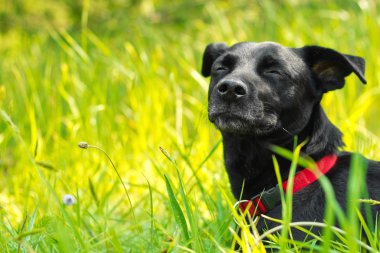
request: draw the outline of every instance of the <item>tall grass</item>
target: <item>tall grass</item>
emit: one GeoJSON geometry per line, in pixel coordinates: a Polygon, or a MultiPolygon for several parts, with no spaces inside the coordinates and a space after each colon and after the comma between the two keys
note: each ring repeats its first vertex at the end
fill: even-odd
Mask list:
{"type": "MultiPolygon", "coordinates": [[[[379,5],[375,0],[343,1],[215,1],[168,2],[164,1],[112,2],[93,0],[77,4],[66,1],[32,1],[9,1],[1,5],[0,64],[0,250],[6,252],[230,252],[237,241],[243,244],[244,251],[264,252],[258,236],[252,237],[248,228],[244,228],[240,239],[235,231],[233,202],[223,164],[221,136],[207,120],[207,97],[208,81],[199,74],[203,49],[210,42],[223,41],[230,43],[247,40],[257,41],[270,40],[292,47],[317,44],[364,57],[367,63],[366,74],[368,84],[363,86],[353,77],[349,77],[344,89],[325,95],[323,104],[330,118],[345,134],[346,149],[359,152],[370,158],[380,159],[378,116],[380,112],[379,5]],[[82,140],[103,148],[113,161],[130,197],[130,201],[106,157],[95,150],[82,150],[76,146],[82,140]],[[76,197],[76,204],[65,206],[61,199],[65,193],[76,197]]],[[[362,187],[360,166],[356,166],[350,179],[350,213],[340,216],[330,187],[324,183],[329,201],[326,216],[328,226],[323,235],[311,235],[311,241],[299,243],[271,233],[265,235],[270,247],[299,252],[370,252],[379,251],[378,220],[366,224],[356,212],[359,203],[355,202],[362,187]],[[332,227],[336,219],[342,224],[341,231],[332,227]],[[365,237],[367,247],[358,241],[365,237]]],[[[285,230],[294,225],[286,218],[282,224],[285,230]]]]}

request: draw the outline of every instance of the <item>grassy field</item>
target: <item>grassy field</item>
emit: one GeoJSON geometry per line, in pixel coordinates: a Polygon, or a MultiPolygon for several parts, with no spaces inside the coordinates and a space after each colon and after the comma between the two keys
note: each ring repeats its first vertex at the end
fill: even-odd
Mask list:
{"type": "MultiPolygon", "coordinates": [[[[221,136],[207,120],[207,98],[208,80],[200,75],[201,56],[207,43],[222,41],[230,44],[240,41],[275,41],[291,47],[315,44],[333,48],[345,53],[359,55],[366,59],[366,87],[353,76],[349,77],[344,89],[326,95],[322,103],[329,117],[345,134],[346,149],[359,152],[370,158],[380,160],[380,129],[379,125],[380,105],[380,4],[375,0],[343,1],[305,1],[299,0],[277,1],[164,1],[160,0],[128,1],[102,1],[98,0],[64,1],[2,1],[0,8],[0,252],[232,252],[235,226],[231,214],[233,201],[223,163],[221,136]],[[85,141],[106,151],[116,167],[117,173],[105,154],[97,148],[80,149],[77,144],[85,141]],[[62,200],[64,194],[70,194],[76,198],[75,205],[65,205],[62,200]]],[[[343,227],[337,239],[331,239],[332,229],[326,229],[324,235],[301,243],[288,241],[283,237],[270,236],[271,245],[285,252],[380,252],[380,236],[376,225],[362,223],[354,211],[340,217],[333,200],[326,218],[337,216],[343,227]],[[368,239],[363,244],[358,241],[362,237],[361,224],[368,239]]],[[[254,239],[246,234],[241,241],[246,245],[256,246],[254,239]]],[[[353,178],[349,185],[359,187],[360,182],[353,178]]],[[[259,245],[252,252],[266,252],[259,245]]],[[[326,183],[327,193],[333,198],[326,183]]],[[[251,252],[245,245],[244,252],[251,252]]]]}

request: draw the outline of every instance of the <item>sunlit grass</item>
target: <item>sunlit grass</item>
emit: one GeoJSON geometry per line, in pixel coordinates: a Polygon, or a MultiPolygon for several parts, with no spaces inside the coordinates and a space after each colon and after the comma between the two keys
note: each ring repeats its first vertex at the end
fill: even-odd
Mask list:
{"type": "MultiPolygon", "coordinates": [[[[0,35],[0,250],[6,252],[28,251],[57,252],[101,252],[230,252],[237,240],[244,244],[245,251],[260,244],[257,237],[251,237],[248,228],[242,239],[236,237],[232,206],[234,202],[223,165],[221,136],[207,120],[207,97],[208,81],[199,74],[202,51],[209,42],[223,41],[230,43],[246,40],[256,41],[271,40],[292,47],[308,44],[317,44],[337,49],[344,53],[359,55],[366,59],[366,78],[368,83],[365,87],[353,76],[349,78],[344,89],[326,95],[322,103],[327,113],[345,135],[344,140],[348,150],[357,151],[372,159],[380,159],[378,116],[380,112],[379,5],[376,1],[358,1],[314,2],[292,1],[254,1],[173,3],[145,1],[133,8],[114,10],[115,17],[97,15],[96,10],[109,13],[99,1],[84,1],[88,7],[81,9],[79,26],[54,26],[46,23],[37,30],[29,31],[18,25],[0,35]],[[82,150],[76,146],[81,141],[86,141],[105,150],[112,160],[125,185],[125,190],[105,155],[95,150],[82,150]],[[64,194],[72,194],[78,200],[73,206],[65,206],[61,200],[64,194]],[[96,18],[104,18],[103,22],[97,22],[96,18]]],[[[363,246],[356,242],[363,236],[359,229],[351,230],[342,226],[345,235],[334,229],[317,236],[310,242],[291,242],[274,234],[262,239],[271,239],[273,248],[310,248],[310,252],[324,252],[329,249],[341,252],[366,252],[363,246]],[[338,240],[331,239],[333,234],[341,235],[338,240]]],[[[379,252],[378,223],[364,224],[353,207],[347,216],[336,217],[336,212],[326,214],[330,225],[337,219],[364,228],[370,248],[379,252]]],[[[329,192],[331,210],[335,210],[333,195],[329,192]]],[[[286,218],[283,222],[285,229],[292,224],[286,218]]],[[[353,199],[357,194],[354,186],[351,193],[353,199]]],[[[353,177],[357,178],[361,174],[356,170],[353,177]]],[[[6,4],[2,8],[15,11],[6,4]]]]}

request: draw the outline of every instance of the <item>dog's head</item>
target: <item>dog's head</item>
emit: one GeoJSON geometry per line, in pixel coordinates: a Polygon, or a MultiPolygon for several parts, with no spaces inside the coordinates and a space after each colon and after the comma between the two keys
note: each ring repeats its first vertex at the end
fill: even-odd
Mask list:
{"type": "Polygon", "coordinates": [[[315,105],[320,102],[323,93],[344,87],[345,77],[354,72],[362,82],[366,83],[364,76],[364,60],[359,57],[342,54],[334,50],[317,46],[308,46],[301,48],[287,48],[272,42],[255,43],[251,42],[242,42],[229,47],[222,43],[214,43],[207,46],[203,56],[202,74],[206,77],[211,76],[208,99],[209,99],[208,112],[209,118],[221,132],[264,137],[283,130],[296,134],[304,128],[308,121],[315,105]]]}

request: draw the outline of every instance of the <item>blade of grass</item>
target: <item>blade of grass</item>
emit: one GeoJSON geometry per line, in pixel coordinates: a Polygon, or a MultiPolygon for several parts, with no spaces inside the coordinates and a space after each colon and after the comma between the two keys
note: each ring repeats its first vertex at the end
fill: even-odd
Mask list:
{"type": "Polygon", "coordinates": [[[350,250],[350,252],[356,252],[358,251],[356,242],[354,244],[354,239],[359,237],[359,231],[360,229],[358,225],[358,217],[356,212],[359,208],[359,203],[358,201],[361,197],[361,193],[363,190],[363,183],[361,183],[365,181],[364,175],[366,175],[367,168],[367,164],[363,157],[359,155],[354,153],[351,159],[350,172],[348,180],[347,193],[347,217],[349,225],[346,231],[347,235],[348,247],[350,250]]]}
{"type": "Polygon", "coordinates": [[[165,174],[164,176],[167,190],[169,198],[169,202],[175,218],[176,222],[179,226],[181,229],[185,242],[188,242],[190,238],[188,229],[184,214],[176,198],[173,190],[169,181],[169,180],[165,174]]]}

